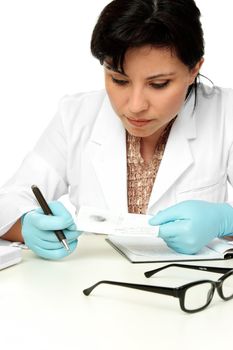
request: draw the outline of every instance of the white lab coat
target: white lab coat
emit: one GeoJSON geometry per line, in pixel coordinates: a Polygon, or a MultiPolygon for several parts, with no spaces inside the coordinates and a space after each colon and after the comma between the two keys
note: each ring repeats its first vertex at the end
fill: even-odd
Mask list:
{"type": "MultiPolygon", "coordinates": [[[[69,193],[70,201],[78,209],[82,205],[94,206],[115,211],[127,211],[127,180],[126,137],[124,127],[112,108],[105,90],[95,92],[85,93],[64,97],[61,101],[56,115],[37,143],[33,151],[29,153],[16,173],[0,190],[0,234],[5,233],[14,222],[26,212],[38,206],[29,187],[33,184],[38,184],[48,201],[59,199],[64,194],[69,193]]],[[[233,89],[211,88],[200,84],[198,88],[197,104],[194,111],[194,94],[186,101],[172,127],[152,191],[148,207],[148,213],[152,214],[178,202],[189,199],[197,199],[218,202],[227,201],[227,182],[233,183],[233,89]]]]}

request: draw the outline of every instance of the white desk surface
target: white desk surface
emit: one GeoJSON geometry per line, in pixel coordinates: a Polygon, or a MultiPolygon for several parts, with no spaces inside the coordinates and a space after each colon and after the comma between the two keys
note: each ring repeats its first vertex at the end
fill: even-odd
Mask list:
{"type": "MultiPolygon", "coordinates": [[[[193,350],[232,348],[233,336],[233,301],[224,302],[216,294],[212,303],[206,310],[195,314],[187,314],[180,310],[178,299],[173,297],[108,285],[100,285],[87,297],[81,291],[98,281],[106,279],[126,282],[172,286],[177,286],[196,279],[207,278],[217,279],[220,275],[203,272],[173,268],[161,272],[155,277],[148,279],[144,277],[143,272],[164,264],[132,264],[106,243],[104,236],[90,235],[84,235],[80,237],[78,249],[69,257],[61,261],[48,261],[38,258],[30,251],[23,251],[23,261],[19,264],[0,271],[0,347],[4,350],[57,350],[61,349],[102,350],[128,349],[126,350],[156,349],[161,350],[166,349],[193,350]]],[[[233,260],[223,261],[200,262],[204,265],[211,265],[233,267],[233,260]]]]}

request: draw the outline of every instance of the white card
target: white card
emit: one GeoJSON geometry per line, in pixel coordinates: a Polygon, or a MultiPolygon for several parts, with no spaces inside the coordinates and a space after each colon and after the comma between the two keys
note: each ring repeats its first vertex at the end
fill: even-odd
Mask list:
{"type": "Polygon", "coordinates": [[[97,208],[92,207],[82,206],[78,213],[76,222],[78,230],[88,232],[98,233],[102,234],[124,236],[145,237],[147,236],[154,237],[158,236],[158,226],[153,226],[148,223],[149,219],[153,216],[140,214],[124,213],[116,214],[112,212],[105,210],[97,208]]]}

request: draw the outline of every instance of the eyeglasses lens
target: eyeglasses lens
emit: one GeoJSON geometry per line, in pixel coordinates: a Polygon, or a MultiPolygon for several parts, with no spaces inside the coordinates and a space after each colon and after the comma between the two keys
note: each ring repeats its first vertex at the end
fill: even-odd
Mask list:
{"type": "Polygon", "coordinates": [[[208,282],[204,282],[193,286],[186,290],[184,301],[184,306],[187,311],[192,311],[197,310],[208,305],[208,304],[212,298],[214,292],[214,288],[212,284],[208,282]]]}

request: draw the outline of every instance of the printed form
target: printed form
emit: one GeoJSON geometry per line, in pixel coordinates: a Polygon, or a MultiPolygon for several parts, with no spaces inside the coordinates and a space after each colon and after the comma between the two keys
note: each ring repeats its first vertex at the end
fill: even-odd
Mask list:
{"type": "Polygon", "coordinates": [[[149,219],[153,216],[149,215],[126,213],[120,213],[116,214],[112,212],[94,207],[82,206],[80,209],[76,218],[77,229],[81,231],[96,233],[119,236],[144,237],[157,237],[159,228],[158,226],[153,226],[148,223],[149,219]]]}

